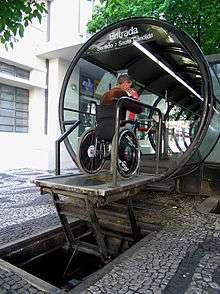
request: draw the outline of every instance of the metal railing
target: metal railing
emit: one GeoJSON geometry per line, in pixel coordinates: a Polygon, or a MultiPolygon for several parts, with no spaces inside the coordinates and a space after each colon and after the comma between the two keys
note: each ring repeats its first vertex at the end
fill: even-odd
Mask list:
{"type": "MultiPolygon", "coordinates": [[[[62,121],[62,124],[66,126],[69,125],[71,125],[68,130],[65,131],[55,142],[55,173],[56,175],[60,175],[60,146],[63,141],[81,124],[81,120],[71,120],[67,121],[62,121]]],[[[90,108],[90,112],[86,112],[69,108],[64,108],[64,110],[65,110],[81,114],[93,116],[95,117],[95,114],[91,113],[91,105],[93,104],[97,105],[95,101],[89,101],[90,108]]]]}
{"type": "Polygon", "coordinates": [[[158,113],[159,120],[158,125],[157,139],[156,152],[156,159],[155,174],[157,175],[159,171],[159,164],[161,152],[162,140],[162,130],[163,116],[160,110],[160,109],[154,107],[150,105],[143,103],[140,102],[131,98],[126,97],[122,97],[117,101],[116,108],[115,131],[115,139],[112,146],[113,150],[113,155],[111,159],[112,163],[113,173],[113,186],[117,186],[117,171],[118,151],[118,141],[119,137],[120,119],[120,110],[123,105],[123,104],[127,103],[149,109],[153,111],[158,113]]]}
{"type": "MultiPolygon", "coordinates": [[[[55,141],[55,175],[60,175],[60,145],[63,140],[64,142],[64,140],[74,129],[78,127],[81,122],[82,121],[72,121],[72,123],[73,125],[65,132],[55,141]]],[[[67,124],[71,124],[71,120],[70,122],[69,120],[67,124]]]]}

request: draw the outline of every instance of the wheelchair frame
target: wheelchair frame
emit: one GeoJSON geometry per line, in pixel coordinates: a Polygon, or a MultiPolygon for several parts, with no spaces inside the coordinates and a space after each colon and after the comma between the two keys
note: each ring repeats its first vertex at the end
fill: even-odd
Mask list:
{"type": "MultiPolygon", "coordinates": [[[[112,145],[114,146],[115,137],[113,137],[112,143],[107,140],[97,138],[95,132],[95,128],[90,128],[84,132],[80,138],[78,146],[78,150],[77,154],[78,164],[82,172],[90,175],[99,173],[102,169],[105,163],[109,158],[113,157],[113,150],[112,145]]],[[[122,178],[127,178],[131,177],[138,172],[140,158],[140,149],[138,141],[135,135],[135,132],[125,127],[120,129],[119,134],[118,142],[119,146],[118,153],[117,170],[122,178]]],[[[111,164],[111,172],[113,172],[112,163],[111,164]]]]}

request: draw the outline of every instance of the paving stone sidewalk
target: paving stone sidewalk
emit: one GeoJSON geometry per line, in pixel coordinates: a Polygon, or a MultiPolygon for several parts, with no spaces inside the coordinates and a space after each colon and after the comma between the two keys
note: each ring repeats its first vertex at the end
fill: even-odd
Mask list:
{"type": "MultiPolygon", "coordinates": [[[[163,230],[149,238],[149,235],[101,271],[99,278],[92,279],[88,282],[87,287],[73,289],[71,293],[97,294],[102,293],[130,294],[134,293],[145,294],[179,294],[208,293],[215,294],[220,293],[220,216],[212,213],[199,213],[198,208],[200,201],[195,197],[188,197],[186,201],[181,202],[169,213],[173,216],[166,221],[163,230]]],[[[0,174],[0,246],[7,243],[40,231],[51,226],[59,224],[50,196],[45,195],[41,196],[38,189],[29,181],[37,176],[52,175],[52,173],[46,173],[39,171],[33,171],[24,169],[0,174]]],[[[50,291],[43,290],[16,273],[16,271],[0,267],[0,293],[13,294],[23,294],[64,293],[57,288],[50,291]]],[[[181,197],[178,195],[172,197],[181,197]]]]}
{"type": "Polygon", "coordinates": [[[41,231],[45,228],[56,225],[59,223],[50,195],[40,195],[40,190],[30,181],[37,177],[53,175],[54,173],[35,170],[23,169],[13,170],[0,173],[0,220],[1,218],[0,226],[0,246],[16,240],[41,231]]]}
{"type": "MultiPolygon", "coordinates": [[[[29,236],[33,234],[39,233],[45,229],[51,228],[60,224],[59,220],[57,215],[50,195],[40,195],[40,189],[36,185],[32,183],[32,180],[38,177],[53,176],[54,172],[28,169],[21,169],[17,170],[11,170],[0,173],[0,246],[8,245],[7,244],[29,236]]],[[[62,293],[62,291],[45,283],[38,287],[35,281],[31,282],[31,280],[23,275],[12,266],[0,260],[0,294],[27,294],[62,293]]],[[[71,172],[69,171],[64,171],[64,173],[71,172]]]]}
{"type": "MultiPolygon", "coordinates": [[[[116,261],[113,266],[108,266],[99,280],[93,283],[80,293],[87,294],[95,293],[97,294],[106,293],[111,294],[115,293],[120,294],[126,293],[127,294],[137,293],[142,294],[157,294],[161,293],[168,294],[194,294],[206,293],[215,294],[220,293],[220,216],[209,213],[199,213],[197,209],[198,203],[193,196],[187,203],[185,202],[175,211],[175,215],[172,220],[168,221],[163,230],[158,233],[150,240],[148,236],[140,242],[132,249],[130,254],[126,253],[116,261]]],[[[73,291],[70,293],[77,293],[73,291]]]]}

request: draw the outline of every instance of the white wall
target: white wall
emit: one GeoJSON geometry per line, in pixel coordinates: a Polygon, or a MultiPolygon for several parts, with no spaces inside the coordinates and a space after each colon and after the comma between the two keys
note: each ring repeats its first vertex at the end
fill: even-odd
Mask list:
{"type": "Polygon", "coordinates": [[[29,109],[29,133],[14,133],[0,132],[1,147],[0,150],[0,170],[12,169],[17,168],[32,168],[47,169],[48,156],[47,152],[48,146],[48,140],[44,133],[44,89],[37,88],[30,90],[29,109]]]}
{"type": "Polygon", "coordinates": [[[86,33],[86,22],[90,19],[92,15],[93,1],[85,0],[64,0],[60,1],[56,0],[51,2],[51,11],[50,34],[50,42],[56,42],[60,44],[62,43],[64,48],[66,43],[68,44],[75,39],[80,35],[86,33]]]}
{"type": "Polygon", "coordinates": [[[46,26],[46,21],[44,17],[42,23],[43,24],[38,24],[36,20],[25,29],[24,36],[23,38],[17,37],[18,41],[13,43],[14,47],[13,49],[9,47],[7,51],[4,45],[0,45],[0,57],[14,64],[21,65],[30,69],[32,68],[39,69],[44,68],[44,61],[43,61],[36,57],[37,52],[42,42],[45,42],[46,26]]]}
{"type": "Polygon", "coordinates": [[[45,97],[45,78],[46,74],[45,70],[38,70],[32,69],[31,75],[39,76],[39,80],[35,77],[30,82],[19,78],[15,78],[5,74],[4,79],[0,78],[1,83],[23,88],[29,89],[29,131],[27,134],[17,133],[10,133],[0,132],[0,139],[2,143],[0,150],[0,169],[27,168],[40,168],[47,169],[47,155],[45,152],[45,147],[49,143],[45,143],[44,128],[44,119],[45,97]],[[33,86],[33,83],[42,86],[33,86]],[[40,147],[44,145],[44,149],[40,147]]]}
{"type": "MultiPolygon", "coordinates": [[[[65,74],[69,65],[68,61],[61,59],[51,59],[49,65],[49,73],[48,94],[49,92],[48,101],[48,140],[49,144],[48,153],[48,169],[54,169],[55,165],[55,142],[61,134],[59,123],[59,117],[58,112],[59,104],[60,92],[65,74]]],[[[74,164],[65,146],[63,141],[61,144],[61,168],[73,168],[74,164]]]]}
{"type": "MultiPolygon", "coordinates": [[[[46,71],[46,65],[45,60],[37,57],[39,50],[46,42],[47,20],[44,16],[41,24],[35,21],[27,27],[23,38],[14,44],[14,49],[5,50],[5,47],[0,45],[0,61],[1,61],[30,70],[30,80],[28,81],[6,75],[0,73],[0,82],[30,90],[29,105],[29,131],[27,134],[15,133],[8,133],[0,132],[0,139],[2,143],[0,149],[0,170],[6,169],[25,168],[54,169],[55,165],[55,140],[60,136],[60,132],[58,112],[59,97],[63,79],[70,62],[63,59],[54,58],[49,61],[48,112],[48,134],[44,135],[45,103],[46,71]]],[[[56,48],[64,48],[67,44],[79,42],[86,29],[86,23],[91,16],[93,1],[85,0],[55,0],[51,2],[51,35],[49,43],[58,44],[56,48]]],[[[62,144],[61,167],[69,168],[73,167],[73,163],[63,143],[62,144]]],[[[69,95],[73,91],[68,87],[69,95]]]]}
{"type": "Polygon", "coordinates": [[[35,56],[35,52],[37,52],[39,45],[45,38],[45,19],[40,26],[35,20],[25,31],[24,37],[14,44],[14,49],[9,48],[7,51],[3,45],[0,46],[0,61],[30,70],[30,80],[27,80],[11,76],[5,73],[0,73],[0,82],[10,85],[28,89],[30,90],[29,101],[29,131],[27,134],[21,133],[10,133],[0,132],[1,147],[0,150],[0,170],[19,168],[47,168],[47,154],[41,147],[47,145],[47,141],[44,135],[44,130],[43,126],[44,120],[44,97],[46,78],[46,72],[45,61],[40,59],[35,56]]]}
{"type": "Polygon", "coordinates": [[[83,0],[78,0],[80,3],[80,13],[79,30],[80,34],[85,34],[86,32],[86,25],[89,19],[91,19],[92,15],[93,3],[93,1],[83,0]]]}

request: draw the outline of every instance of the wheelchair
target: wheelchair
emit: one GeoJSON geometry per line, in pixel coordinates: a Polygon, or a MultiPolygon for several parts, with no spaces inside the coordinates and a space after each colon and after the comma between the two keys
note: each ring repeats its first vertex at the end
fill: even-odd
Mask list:
{"type": "MultiPolygon", "coordinates": [[[[99,173],[102,169],[106,161],[111,159],[113,155],[113,150],[112,145],[114,144],[115,138],[114,134],[115,126],[116,107],[114,103],[111,105],[96,105],[96,127],[87,130],[80,136],[78,147],[77,158],[79,167],[82,172],[88,175],[93,175],[99,173]]],[[[138,170],[140,161],[140,147],[135,133],[138,126],[137,121],[125,120],[121,119],[126,116],[121,112],[120,118],[120,126],[118,140],[118,152],[117,171],[122,178],[129,178],[136,174],[138,170]],[[129,123],[129,129],[127,126],[129,123]]]]}

